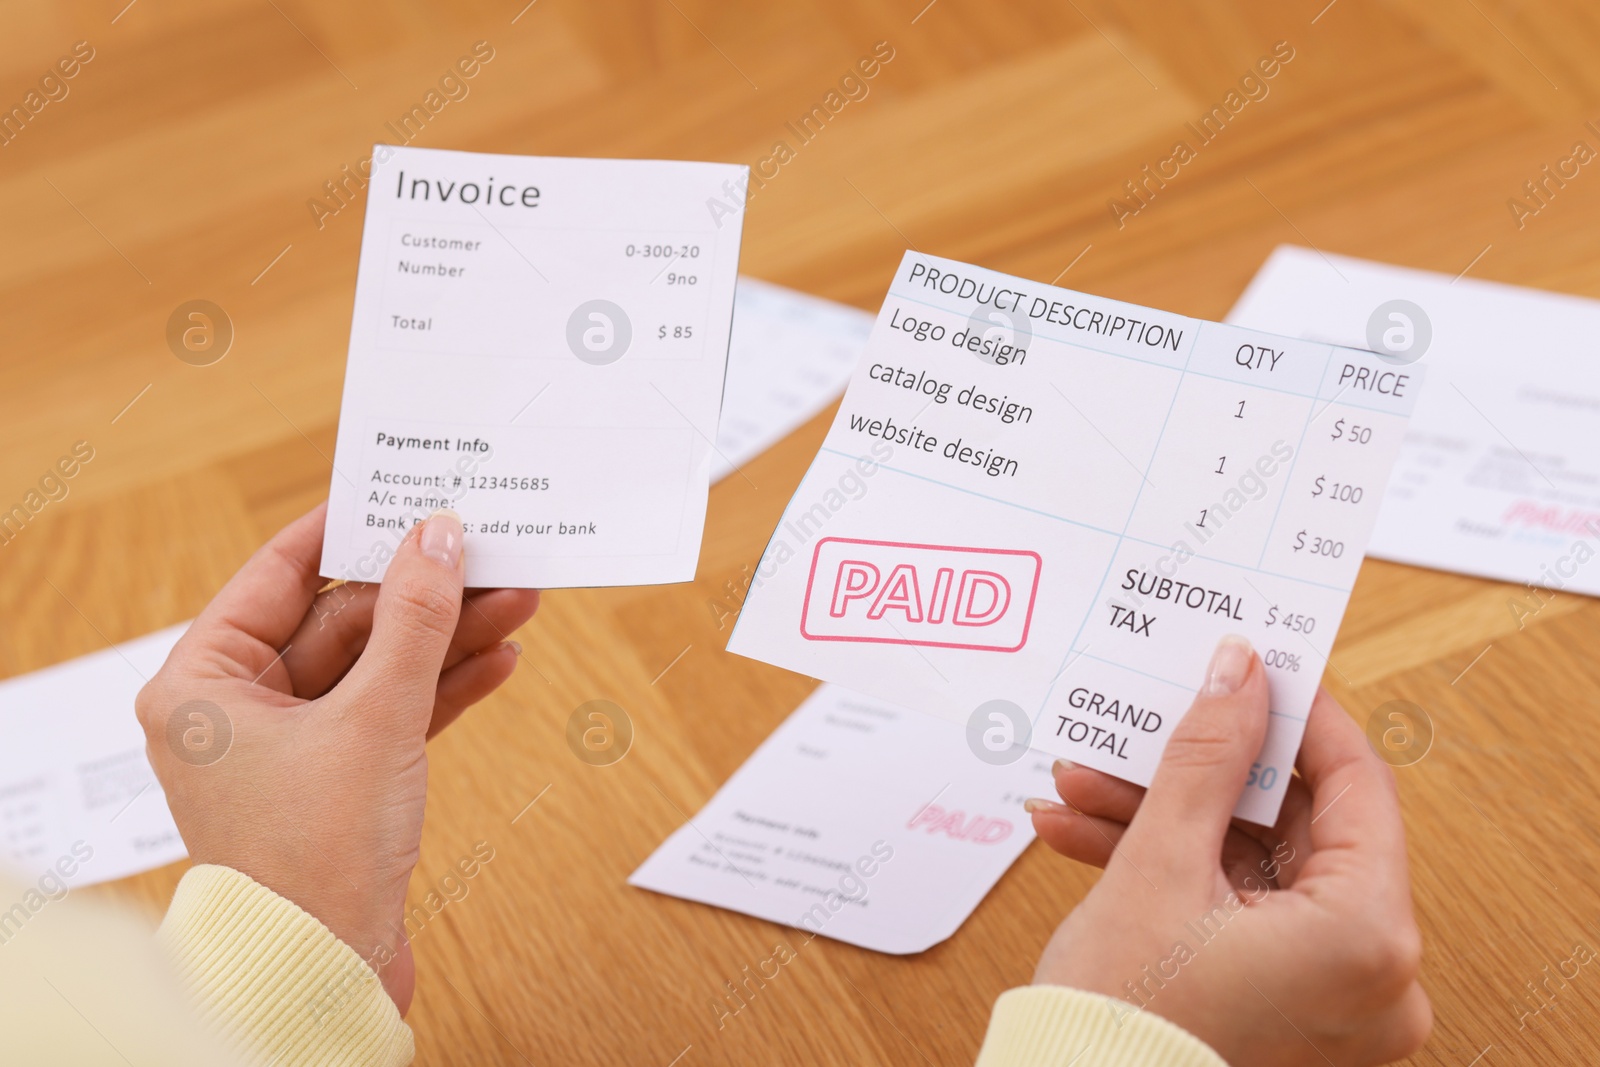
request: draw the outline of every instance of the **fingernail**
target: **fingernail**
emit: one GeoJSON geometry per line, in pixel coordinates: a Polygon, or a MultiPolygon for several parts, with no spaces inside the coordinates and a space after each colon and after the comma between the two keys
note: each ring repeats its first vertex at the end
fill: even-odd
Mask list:
{"type": "Polygon", "coordinates": [[[1078,767],[1076,763],[1063,759],[1058,759],[1054,761],[1052,769],[1053,773],[1058,775],[1072,771],[1078,767]]]}
{"type": "Polygon", "coordinates": [[[459,567],[462,558],[464,537],[462,523],[458,514],[451,509],[445,508],[436,511],[424,522],[418,545],[425,555],[452,569],[459,567]]]}
{"type": "Polygon", "coordinates": [[[520,657],[523,650],[521,644],[515,641],[505,641],[504,645],[520,657]]]}
{"type": "Polygon", "coordinates": [[[1026,813],[1032,814],[1041,813],[1055,815],[1067,815],[1072,814],[1072,809],[1063,804],[1045,799],[1031,798],[1025,801],[1023,806],[1026,813]]]}
{"type": "Polygon", "coordinates": [[[1253,649],[1248,639],[1235,633],[1223,637],[1216,647],[1208,669],[1202,696],[1223,696],[1237,691],[1243,683],[1249,672],[1253,655],[1253,649]]]}

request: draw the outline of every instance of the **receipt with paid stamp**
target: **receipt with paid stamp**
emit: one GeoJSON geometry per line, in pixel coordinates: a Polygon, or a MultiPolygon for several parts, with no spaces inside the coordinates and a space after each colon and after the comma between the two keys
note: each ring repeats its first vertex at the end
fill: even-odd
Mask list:
{"type": "Polygon", "coordinates": [[[825,443],[782,516],[753,578],[729,650],[967,724],[974,749],[1019,758],[1030,747],[1147,784],[1173,727],[1190,705],[1217,639],[1230,632],[1249,637],[1264,659],[1273,699],[1268,734],[1236,812],[1243,818],[1272,823],[1287,788],[1304,725],[1424,373],[1369,352],[1211,323],[1052,287],[925,255],[905,255],[825,443]]]}

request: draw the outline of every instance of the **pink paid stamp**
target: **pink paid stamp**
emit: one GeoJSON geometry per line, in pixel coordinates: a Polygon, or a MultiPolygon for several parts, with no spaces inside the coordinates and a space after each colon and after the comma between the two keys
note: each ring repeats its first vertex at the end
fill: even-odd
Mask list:
{"type": "Polygon", "coordinates": [[[1026,643],[1041,567],[1041,556],[1028,550],[969,548],[829,537],[817,542],[799,628],[808,640],[901,644],[1016,653],[1026,643]]]}

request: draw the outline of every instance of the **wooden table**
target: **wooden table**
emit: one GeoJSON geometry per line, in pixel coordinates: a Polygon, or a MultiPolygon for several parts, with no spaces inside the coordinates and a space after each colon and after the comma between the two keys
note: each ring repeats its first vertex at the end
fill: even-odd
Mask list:
{"type": "MultiPolygon", "coordinates": [[[[521,153],[691,158],[761,163],[781,139],[794,151],[749,206],[744,272],[874,310],[905,246],[1196,316],[1221,317],[1274,245],[1287,243],[1600,297],[1600,178],[1586,168],[1519,221],[1507,202],[1581,140],[1600,147],[1600,23],[1589,3],[1450,0],[1001,4],[989,0],[522,2],[416,5],[99,1],[11,10],[0,51],[0,96],[9,108],[81,39],[94,53],[0,152],[1,504],[9,508],[75,440],[91,441],[96,458],[0,555],[0,674],[28,671],[190,617],[265,537],[326,494],[360,232],[361,199],[326,192],[480,40],[494,57],[414,135],[416,145],[521,153]],[[1294,56],[1172,180],[1135,202],[1127,192],[1280,41],[1294,56]],[[164,339],[173,308],[197,297],[218,302],[237,331],[227,358],[203,368],[178,361],[164,339]],[[883,40],[894,58],[808,143],[790,128],[883,40]]],[[[553,592],[522,637],[533,665],[436,743],[417,899],[481,839],[496,857],[416,938],[420,1063],[970,1063],[996,994],[1027,979],[1048,933],[1091,884],[1095,873],[1033,847],[950,942],[905,960],[819,940],[720,1030],[714,1008],[722,983],[769,954],[781,927],[625,887],[627,874],[721,784],[815,683],[726,653],[714,605],[738,587],[826,430],[826,414],[713,490],[699,579],[689,586],[553,592]],[[579,763],[562,739],[569,712],[602,696],[625,707],[638,733],[627,759],[604,769],[579,763]]],[[[1563,594],[1519,627],[1505,584],[1369,561],[1362,571],[1326,682],[1359,720],[1394,698],[1427,708],[1438,731],[1433,752],[1400,772],[1436,1029],[1416,1064],[1593,1063],[1600,1045],[1600,976],[1584,971],[1519,1030],[1537,984],[1580,943],[1596,946],[1600,605],[1563,594]]],[[[158,913],[182,870],[175,866],[102,889],[158,913]]]]}

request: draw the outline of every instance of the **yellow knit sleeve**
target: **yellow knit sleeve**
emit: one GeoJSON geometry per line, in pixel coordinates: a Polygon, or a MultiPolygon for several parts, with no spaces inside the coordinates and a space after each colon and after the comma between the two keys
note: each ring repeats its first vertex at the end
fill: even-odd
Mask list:
{"type": "Polygon", "coordinates": [[[976,1067],[1120,1067],[1227,1067],[1224,1061],[1203,1042],[1167,1020],[1110,997],[1064,987],[1040,985],[1010,990],[998,997],[976,1067]]]}
{"type": "Polygon", "coordinates": [[[371,967],[315,917],[235,869],[203,864],[193,868],[182,878],[158,934],[204,1020],[241,1054],[255,1062],[328,1067],[401,1067],[413,1060],[413,1036],[371,967]]]}

